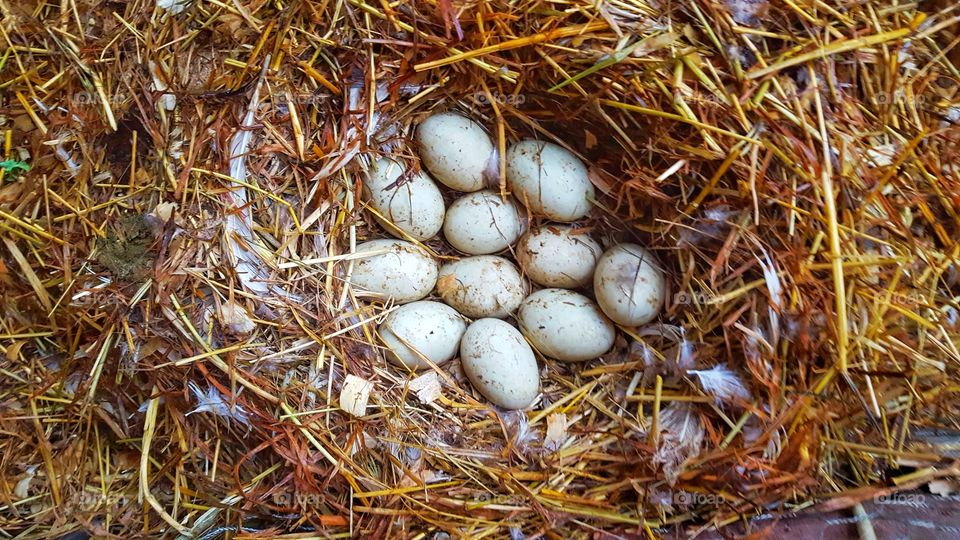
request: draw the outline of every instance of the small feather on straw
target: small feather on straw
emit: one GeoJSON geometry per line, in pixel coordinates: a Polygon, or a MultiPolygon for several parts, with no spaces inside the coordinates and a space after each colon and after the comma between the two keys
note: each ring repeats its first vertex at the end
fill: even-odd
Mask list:
{"type": "MultiPolygon", "coordinates": [[[[242,185],[229,186],[225,196],[231,208],[226,215],[226,252],[232,255],[236,272],[243,285],[251,291],[265,298],[282,297],[292,300],[297,300],[296,296],[269,282],[271,272],[262,255],[268,252],[254,233],[254,224],[249,206],[250,202],[246,188],[242,185]]],[[[231,177],[241,182],[247,182],[246,155],[252,138],[255,113],[259,103],[261,86],[271,57],[267,54],[247,111],[239,129],[231,140],[229,170],[231,177]]]]}
{"type": "Polygon", "coordinates": [[[661,411],[659,426],[660,433],[659,444],[655,452],[653,459],[654,464],[659,465],[669,483],[674,484],[679,477],[683,464],[700,453],[705,436],[704,428],[701,420],[689,403],[677,402],[668,406],[661,411]]]}
{"type": "Polygon", "coordinates": [[[721,364],[706,370],[688,370],[688,374],[696,376],[705,392],[713,396],[718,404],[735,400],[750,401],[752,396],[741,381],[738,375],[725,365],[721,364]]]}
{"type": "Polygon", "coordinates": [[[217,389],[211,385],[205,393],[197,384],[191,381],[188,386],[196,398],[198,405],[191,411],[187,413],[188,416],[195,413],[206,412],[210,412],[220,417],[230,418],[239,422],[249,427],[249,419],[247,413],[240,405],[236,404],[231,405],[217,389]]]}

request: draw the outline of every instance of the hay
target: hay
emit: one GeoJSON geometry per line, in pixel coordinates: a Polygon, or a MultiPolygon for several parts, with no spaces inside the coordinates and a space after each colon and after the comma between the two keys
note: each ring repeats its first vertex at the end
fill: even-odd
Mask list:
{"type": "MultiPolygon", "coordinates": [[[[671,527],[691,534],[754,516],[809,508],[855,508],[866,499],[955,477],[960,308],[959,12],[947,5],[829,0],[653,3],[640,0],[525,2],[220,1],[0,2],[0,128],[4,137],[0,168],[2,411],[2,532],[20,538],[49,538],[80,529],[102,536],[285,537],[586,537],[598,534],[654,536],[671,527]],[[465,112],[488,127],[502,155],[509,142],[528,135],[564,144],[585,158],[598,191],[595,214],[581,225],[604,240],[632,240],[650,246],[667,265],[673,289],[660,324],[622,331],[615,350],[593,363],[569,365],[541,359],[543,395],[528,413],[498,411],[474,394],[455,363],[428,380],[384,363],[375,325],[391,307],[359,297],[342,279],[357,241],[383,235],[357,195],[366,157],[386,153],[417,166],[410,128],[433,110],[465,112]],[[366,406],[341,408],[344,380],[360,381],[366,406]]],[[[454,255],[437,241],[426,243],[440,257],[454,255]]]]}

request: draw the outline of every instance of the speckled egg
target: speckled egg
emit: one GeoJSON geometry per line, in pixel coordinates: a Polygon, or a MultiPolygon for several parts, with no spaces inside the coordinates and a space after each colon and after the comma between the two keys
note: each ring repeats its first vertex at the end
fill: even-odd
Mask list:
{"type": "Polygon", "coordinates": [[[596,262],[602,253],[602,247],[587,234],[574,232],[573,227],[561,225],[547,225],[530,231],[521,238],[516,250],[517,259],[526,276],[537,284],[548,287],[567,288],[577,288],[585,286],[591,282],[596,262]]]}
{"type": "Polygon", "coordinates": [[[429,368],[430,364],[426,360],[436,365],[440,365],[452,359],[457,353],[461,339],[466,329],[466,320],[455,310],[444,303],[429,301],[417,301],[402,306],[391,312],[378,327],[381,340],[387,348],[387,358],[396,364],[413,370],[429,368]]]}
{"type": "Polygon", "coordinates": [[[539,393],[539,372],[535,356],[529,345],[515,328],[502,320],[486,318],[475,321],[467,329],[461,341],[460,352],[463,370],[473,386],[485,397],[494,404],[507,409],[522,409],[531,405],[539,393]]]}
{"type": "Polygon", "coordinates": [[[616,333],[615,326],[593,301],[581,294],[563,289],[550,288],[538,291],[527,297],[520,305],[517,316],[521,332],[538,351],[545,356],[568,362],[576,362],[594,359],[607,352],[613,345],[616,333]]]}
{"type": "Polygon", "coordinates": [[[418,126],[416,136],[422,162],[430,172],[438,181],[455,190],[467,192],[477,191],[485,187],[484,172],[494,150],[491,140],[479,124],[463,116],[453,113],[433,114],[418,126]]]}
{"type": "Polygon", "coordinates": [[[490,189],[465,195],[454,202],[448,209],[443,227],[444,237],[453,247],[462,252],[474,255],[481,255],[495,253],[505,249],[517,241],[523,231],[524,223],[519,209],[511,197],[503,199],[498,194],[490,189]]]}
{"type": "Polygon", "coordinates": [[[571,152],[553,143],[528,139],[514,144],[508,149],[506,157],[506,179],[519,202],[528,205],[533,212],[561,222],[572,222],[584,217],[590,210],[590,200],[594,198],[595,192],[589,179],[586,166],[571,152]]]}
{"type": "Polygon", "coordinates": [[[437,282],[437,292],[442,300],[467,317],[474,318],[492,317],[497,318],[505,317],[515,311],[525,296],[526,286],[516,267],[509,260],[496,256],[485,255],[464,258],[458,261],[446,264],[440,270],[437,282]]]}
{"type": "Polygon", "coordinates": [[[389,239],[378,239],[359,244],[356,249],[356,254],[375,253],[355,260],[351,281],[353,288],[371,293],[383,299],[392,298],[394,302],[402,304],[421,299],[427,296],[435,286],[438,273],[437,265],[433,258],[423,249],[412,243],[401,240],[389,239]]]}
{"type": "Polygon", "coordinates": [[[443,197],[433,180],[423,173],[412,173],[405,176],[403,166],[394,160],[383,158],[374,162],[367,175],[363,190],[365,198],[371,206],[393,226],[385,223],[385,227],[391,234],[402,237],[395,229],[399,229],[414,239],[422,241],[432,238],[438,233],[444,221],[445,212],[443,197]]]}
{"type": "Polygon", "coordinates": [[[638,326],[653,320],[659,313],[664,303],[666,290],[666,280],[660,263],[652,253],[637,244],[624,243],[614,246],[603,254],[597,264],[594,275],[594,291],[599,306],[610,319],[625,326],[638,326]]]}

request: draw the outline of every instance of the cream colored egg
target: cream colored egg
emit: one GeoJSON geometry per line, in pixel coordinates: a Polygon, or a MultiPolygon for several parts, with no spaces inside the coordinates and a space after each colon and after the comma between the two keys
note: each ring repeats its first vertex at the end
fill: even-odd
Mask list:
{"type": "Polygon", "coordinates": [[[604,313],[615,322],[627,326],[638,326],[653,320],[659,313],[664,303],[666,290],[666,283],[661,264],[651,252],[635,244],[625,243],[614,246],[603,254],[597,264],[594,275],[594,290],[597,301],[604,313]]]}
{"type": "Polygon", "coordinates": [[[488,136],[479,124],[463,116],[452,113],[433,114],[419,125],[416,132],[416,139],[419,145],[421,160],[436,180],[455,190],[467,192],[477,191],[485,187],[484,173],[494,148],[488,136]]]}
{"type": "Polygon", "coordinates": [[[585,286],[591,282],[596,262],[602,253],[601,246],[586,233],[575,233],[573,227],[561,225],[547,225],[531,231],[522,237],[516,249],[517,259],[526,276],[537,284],[548,287],[567,288],[577,288],[585,286]]]}
{"type": "Polygon", "coordinates": [[[586,216],[590,209],[590,199],[594,199],[594,189],[588,177],[587,168],[574,154],[553,143],[528,139],[516,143],[508,149],[506,157],[506,178],[518,201],[528,205],[533,212],[561,222],[572,222],[586,216]]]}
{"type": "Polygon", "coordinates": [[[444,265],[440,270],[437,282],[437,293],[443,301],[468,317],[473,318],[493,317],[502,318],[514,312],[523,300],[526,292],[526,286],[516,267],[509,260],[496,256],[485,255],[464,258],[458,261],[444,265]]]}
{"type": "Polygon", "coordinates": [[[400,304],[422,299],[428,295],[436,284],[438,270],[436,262],[425,250],[412,243],[388,238],[366,242],[357,246],[356,254],[373,254],[356,259],[350,281],[354,288],[371,293],[385,300],[389,298],[400,304]]]}
{"type": "Polygon", "coordinates": [[[462,252],[474,255],[481,255],[495,253],[505,249],[517,241],[523,231],[524,225],[520,211],[512,198],[502,199],[499,194],[490,189],[464,195],[448,207],[443,229],[445,238],[452,246],[462,252]]]}
{"type": "Polygon", "coordinates": [[[394,227],[399,229],[417,240],[423,241],[434,237],[441,228],[445,217],[444,201],[439,189],[430,177],[423,173],[412,173],[405,176],[403,166],[394,160],[383,158],[375,162],[369,170],[363,190],[365,198],[376,211],[394,226],[384,225],[390,234],[400,237],[394,227]]]}
{"type": "Polygon", "coordinates": [[[467,329],[461,341],[460,352],[463,370],[473,386],[485,397],[494,404],[507,409],[522,409],[531,405],[539,393],[539,372],[535,356],[529,345],[515,328],[502,320],[486,318],[475,321],[467,329]]]}
{"type": "Polygon", "coordinates": [[[552,288],[538,291],[527,297],[520,306],[517,315],[521,332],[542,355],[563,361],[576,362],[594,359],[607,352],[613,345],[615,337],[615,326],[593,301],[583,295],[569,290],[552,288]]]}
{"type": "Polygon", "coordinates": [[[452,308],[443,303],[430,301],[418,301],[401,306],[389,314],[379,326],[379,336],[388,349],[386,358],[398,365],[416,370],[430,367],[430,362],[436,365],[441,365],[456,356],[462,336],[467,327],[463,317],[452,308]]]}

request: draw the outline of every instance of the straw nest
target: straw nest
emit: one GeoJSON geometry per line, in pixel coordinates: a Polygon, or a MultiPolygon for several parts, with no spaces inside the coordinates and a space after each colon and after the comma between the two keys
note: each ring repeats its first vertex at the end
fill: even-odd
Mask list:
{"type": "MultiPolygon", "coordinates": [[[[666,530],[692,534],[735,521],[807,508],[855,508],[861,500],[908,488],[954,490],[960,282],[958,12],[945,3],[741,0],[680,2],[625,0],[376,2],[366,0],[57,2],[0,1],[0,128],[5,137],[0,188],[2,401],[2,533],[46,539],[80,529],[105,536],[350,536],[405,538],[655,536],[666,530]],[[341,277],[355,242],[384,235],[358,196],[368,158],[388,154],[418,167],[410,136],[418,120],[440,110],[458,110],[484,124],[501,150],[521,136],[557,141],[583,156],[597,190],[596,209],[581,225],[603,241],[634,241],[653,248],[668,269],[671,292],[657,324],[621,330],[615,349],[597,361],[572,366],[541,358],[542,396],[526,413],[498,411],[473,392],[455,363],[441,373],[411,374],[384,363],[375,324],[391,306],[358,298],[341,277]]],[[[450,249],[427,243],[442,258],[450,249]]]]}

